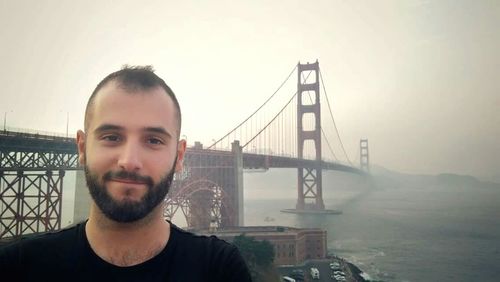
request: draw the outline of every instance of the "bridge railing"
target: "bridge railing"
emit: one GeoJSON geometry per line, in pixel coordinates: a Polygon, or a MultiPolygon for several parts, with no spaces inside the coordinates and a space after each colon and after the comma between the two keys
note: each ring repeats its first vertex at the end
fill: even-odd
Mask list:
{"type": "MultiPolygon", "coordinates": [[[[297,156],[289,153],[283,152],[274,152],[271,150],[260,150],[259,149],[252,151],[253,150],[244,151],[244,153],[250,153],[262,155],[277,156],[277,157],[298,158],[297,156]]],[[[348,162],[330,158],[324,158],[323,156],[322,161],[323,161],[331,163],[336,163],[344,165],[351,165],[348,162]]],[[[313,156],[309,156],[307,155],[303,157],[303,159],[308,160],[313,160],[316,158],[313,156]]]]}
{"type": "Polygon", "coordinates": [[[53,132],[24,128],[6,127],[5,130],[0,130],[0,135],[7,136],[21,136],[30,138],[45,139],[51,139],[49,140],[59,139],[64,138],[62,139],[74,140],[75,138],[65,134],[53,132]]]}

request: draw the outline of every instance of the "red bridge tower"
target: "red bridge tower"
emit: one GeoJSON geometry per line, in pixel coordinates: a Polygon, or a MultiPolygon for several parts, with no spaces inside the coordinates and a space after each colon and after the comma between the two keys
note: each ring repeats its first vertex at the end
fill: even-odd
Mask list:
{"type": "Polygon", "coordinates": [[[322,158],[321,147],[321,114],[320,103],[319,80],[319,64],[317,60],[315,63],[309,64],[298,64],[297,116],[298,159],[304,158],[305,144],[313,142],[312,146],[307,145],[306,149],[314,149],[317,166],[313,168],[298,168],[298,199],[296,207],[297,210],[324,210],[324,206],[322,194],[322,173],[321,162],[322,158]],[[305,78],[301,73],[309,71],[309,75],[314,75],[314,83],[306,83],[305,78]],[[304,120],[305,116],[309,120],[314,119],[314,126],[311,128],[305,128],[304,120]],[[306,95],[312,96],[312,99],[306,98],[306,95]]]}

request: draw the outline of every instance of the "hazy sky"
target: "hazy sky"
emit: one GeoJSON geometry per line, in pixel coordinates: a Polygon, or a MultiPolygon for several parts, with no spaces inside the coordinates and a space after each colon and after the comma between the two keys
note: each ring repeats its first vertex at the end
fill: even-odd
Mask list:
{"type": "Polygon", "coordinates": [[[259,106],[278,86],[298,61],[305,62],[319,60],[334,115],[347,152],[352,159],[358,159],[360,138],[369,138],[371,162],[398,171],[412,173],[433,173],[450,172],[475,175],[485,179],[500,181],[500,31],[500,1],[275,1],[70,1],[0,0],[0,59],[4,66],[0,70],[0,113],[7,116],[7,126],[61,132],[66,132],[66,113],[69,112],[69,130],[72,134],[83,125],[84,106],[89,95],[101,78],[125,64],[152,64],[178,95],[184,114],[183,134],[187,135],[189,144],[198,139],[206,144],[225,133],[259,106]]]}

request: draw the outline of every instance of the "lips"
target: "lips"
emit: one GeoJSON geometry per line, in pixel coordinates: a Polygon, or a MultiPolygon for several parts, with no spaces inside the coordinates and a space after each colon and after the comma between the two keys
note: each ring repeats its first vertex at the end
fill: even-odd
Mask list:
{"type": "Polygon", "coordinates": [[[147,176],[139,175],[138,173],[125,171],[121,170],[123,171],[109,171],[104,174],[102,178],[104,183],[105,182],[112,181],[114,182],[131,185],[145,185],[151,187],[155,184],[154,183],[151,177],[147,176]]]}
{"type": "Polygon", "coordinates": [[[136,180],[126,179],[112,178],[111,181],[113,181],[127,184],[131,184],[144,185],[148,183],[139,181],[136,180]]]}

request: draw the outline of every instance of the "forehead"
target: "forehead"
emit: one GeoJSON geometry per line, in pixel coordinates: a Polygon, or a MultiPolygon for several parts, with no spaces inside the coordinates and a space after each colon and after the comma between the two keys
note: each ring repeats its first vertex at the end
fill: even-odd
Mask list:
{"type": "Polygon", "coordinates": [[[176,109],[172,100],[162,87],[157,87],[146,90],[128,90],[121,87],[115,83],[111,82],[99,90],[92,104],[89,119],[89,126],[88,130],[90,131],[104,124],[109,124],[122,126],[126,129],[138,129],[146,127],[163,127],[170,133],[178,136],[178,130],[176,114],[176,109]]]}

